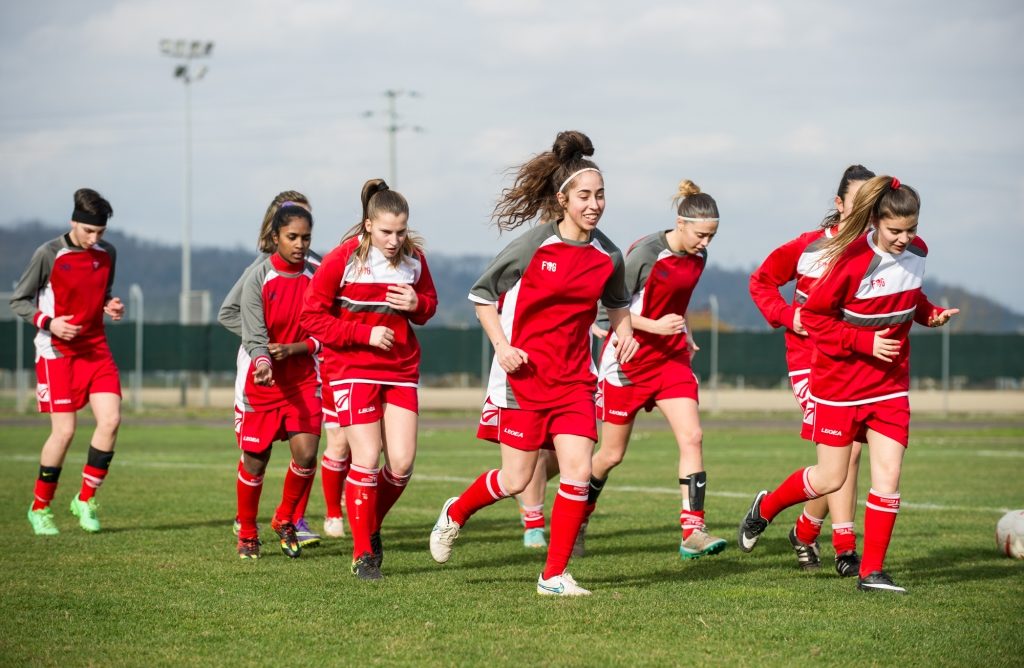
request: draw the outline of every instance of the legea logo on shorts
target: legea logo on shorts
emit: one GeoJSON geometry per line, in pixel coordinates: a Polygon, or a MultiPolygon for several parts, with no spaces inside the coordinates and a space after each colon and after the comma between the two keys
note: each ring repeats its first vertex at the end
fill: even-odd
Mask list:
{"type": "Polygon", "coordinates": [[[356,412],[359,414],[364,414],[371,413],[376,411],[376,407],[368,407],[360,409],[356,412]]]}
{"type": "Polygon", "coordinates": [[[523,438],[524,436],[523,432],[513,430],[509,428],[502,429],[504,433],[516,438],[523,438]]]}
{"type": "Polygon", "coordinates": [[[259,439],[257,437],[249,436],[244,436],[242,440],[246,442],[250,442],[259,443],[259,439]]]}
{"type": "Polygon", "coordinates": [[[822,428],[820,431],[825,434],[836,436],[842,436],[843,432],[840,430],[831,429],[827,428],[822,428]]]}
{"type": "Polygon", "coordinates": [[[628,415],[628,413],[624,411],[615,410],[609,409],[609,413],[613,415],[620,416],[624,417],[628,415]]]}
{"type": "Polygon", "coordinates": [[[72,403],[70,399],[59,399],[54,402],[54,403],[59,405],[70,404],[72,403]]]}

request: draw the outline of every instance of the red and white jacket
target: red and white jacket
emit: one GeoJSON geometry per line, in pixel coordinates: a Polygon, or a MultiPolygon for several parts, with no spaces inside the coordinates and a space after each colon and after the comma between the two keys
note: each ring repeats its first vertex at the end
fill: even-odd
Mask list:
{"type": "Polygon", "coordinates": [[[805,303],[811,287],[824,271],[821,261],[824,246],[837,232],[837,225],[827,229],[819,229],[805,233],[775,249],[753,273],[749,281],[749,291],[754,302],[772,328],[786,327],[785,335],[787,367],[791,376],[809,373],[813,344],[809,338],[795,333],[794,328],[794,312],[805,303]],[[796,280],[792,303],[787,303],[780,291],[781,286],[796,280]]]}
{"type": "Polygon", "coordinates": [[[411,324],[424,325],[435,313],[439,300],[423,253],[403,257],[396,267],[372,244],[365,264],[359,262],[355,254],[362,237],[355,237],[345,241],[324,257],[306,292],[301,318],[302,326],[324,345],[324,366],[321,372],[332,385],[356,382],[413,386],[418,386],[421,350],[411,324]],[[417,294],[418,304],[413,312],[399,311],[390,306],[386,300],[388,285],[410,284],[417,294]],[[389,326],[395,333],[394,345],[389,352],[369,345],[371,330],[376,326],[389,326]]]}
{"type": "Polygon", "coordinates": [[[907,395],[909,391],[910,330],[914,321],[927,325],[929,318],[940,310],[922,292],[927,246],[920,237],[916,237],[902,254],[894,255],[883,251],[872,241],[873,230],[852,243],[813,286],[801,312],[802,323],[809,333],[815,347],[811,362],[810,391],[814,401],[830,405],[859,405],[907,395]],[[884,338],[901,340],[902,344],[898,354],[890,363],[872,356],[875,332],[888,330],[884,338]]]}

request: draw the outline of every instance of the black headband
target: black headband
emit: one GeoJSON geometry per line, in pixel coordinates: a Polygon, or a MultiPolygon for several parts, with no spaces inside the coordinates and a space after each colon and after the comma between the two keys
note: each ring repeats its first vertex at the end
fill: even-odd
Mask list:
{"type": "Polygon", "coordinates": [[[105,227],[107,223],[107,217],[102,215],[75,208],[70,219],[75,222],[100,227],[105,227]]]}

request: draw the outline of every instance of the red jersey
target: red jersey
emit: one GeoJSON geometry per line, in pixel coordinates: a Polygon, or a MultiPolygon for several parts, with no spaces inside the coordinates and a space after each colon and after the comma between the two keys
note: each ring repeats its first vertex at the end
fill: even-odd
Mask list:
{"type": "Polygon", "coordinates": [[[306,334],[300,326],[299,319],[304,293],[312,278],[314,267],[308,263],[288,263],[278,253],[274,253],[246,272],[241,291],[240,306],[242,343],[238,354],[235,404],[243,412],[264,411],[288,405],[297,394],[308,393],[319,396],[319,377],[315,355],[321,350],[319,342],[306,334]],[[291,355],[281,360],[272,359],[268,350],[268,343],[292,343],[305,342],[308,354],[291,355]],[[267,387],[253,383],[253,373],[258,363],[268,363],[272,366],[274,385],[267,387]]]}
{"type": "Polygon", "coordinates": [[[804,304],[813,284],[822,274],[824,270],[821,260],[824,244],[836,234],[837,226],[826,229],[820,229],[805,233],[774,250],[750,277],[749,288],[752,299],[770,325],[775,328],[785,327],[786,357],[788,369],[791,375],[807,373],[810,367],[813,344],[808,337],[797,334],[793,331],[795,310],[804,304]],[[796,281],[792,304],[787,303],[780,293],[780,287],[794,280],[796,281]]]}
{"type": "Polygon", "coordinates": [[[365,264],[354,255],[362,237],[355,237],[345,241],[326,256],[306,292],[301,318],[303,326],[324,344],[324,374],[331,383],[362,382],[414,386],[418,385],[421,350],[411,324],[423,325],[435,314],[437,306],[437,294],[424,255],[418,252],[413,256],[403,256],[397,267],[376,247],[371,246],[365,264]],[[418,304],[414,312],[395,310],[386,300],[388,285],[410,284],[417,294],[418,304]],[[374,326],[385,326],[394,330],[394,345],[388,352],[368,344],[374,326]]]}
{"type": "Polygon", "coordinates": [[[586,400],[592,401],[596,386],[596,372],[590,354],[590,327],[595,318],[598,299],[610,309],[625,308],[630,304],[625,285],[622,254],[601,231],[594,230],[589,241],[579,242],[561,239],[556,220],[533,228],[510,243],[492,262],[470,291],[469,300],[481,304],[493,304],[498,308],[504,333],[511,345],[528,353],[529,362],[513,375],[506,374],[495,359],[492,364],[487,394],[494,405],[504,408],[544,410],[586,400]]]}
{"type": "Polygon", "coordinates": [[[813,287],[801,313],[802,321],[815,346],[811,362],[810,386],[812,399],[816,402],[832,405],[853,405],[869,403],[907,395],[909,390],[910,329],[914,320],[925,325],[936,308],[922,292],[927,247],[920,237],[915,238],[902,254],[895,255],[882,251],[872,240],[872,231],[852,243],[813,287]],[[881,330],[890,330],[884,337],[902,341],[898,355],[889,363],[872,356],[875,333],[881,330]]]}
{"type": "Polygon", "coordinates": [[[97,347],[106,345],[103,307],[110,298],[115,271],[116,253],[113,246],[102,240],[86,250],[72,244],[68,233],[39,247],[34,253],[11,298],[11,309],[39,329],[35,338],[36,358],[52,359],[88,353],[97,347]],[[52,318],[71,315],[69,323],[83,327],[73,339],[66,341],[52,335],[46,328],[52,318]]]}
{"type": "MultiPolygon", "coordinates": [[[[705,268],[707,257],[706,250],[694,254],[672,251],[664,230],[640,239],[630,248],[625,261],[625,274],[626,286],[631,295],[630,312],[654,320],[669,314],[685,315],[693,292],[705,268]]],[[[615,358],[615,332],[610,333],[603,348],[600,363],[600,378],[618,386],[630,385],[638,376],[669,363],[680,363],[689,367],[690,361],[685,328],[682,333],[666,336],[634,329],[634,335],[639,345],[637,353],[626,365],[620,365],[615,358]]]]}

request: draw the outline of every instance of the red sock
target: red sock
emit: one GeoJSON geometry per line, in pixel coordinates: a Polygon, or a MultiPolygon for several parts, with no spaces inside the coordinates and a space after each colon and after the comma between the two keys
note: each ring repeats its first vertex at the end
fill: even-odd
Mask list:
{"type": "Polygon", "coordinates": [[[760,506],[760,513],[762,517],[770,522],[784,509],[800,503],[820,496],[811,486],[807,478],[810,466],[794,472],[777,488],[762,499],[760,506]]]}
{"type": "Polygon", "coordinates": [[[292,523],[297,524],[300,520],[304,518],[315,479],[316,467],[315,461],[311,469],[311,472],[309,483],[306,487],[304,492],[295,507],[292,517],[292,523]]]}
{"type": "Polygon", "coordinates": [[[589,518],[592,514],[596,508],[596,502],[586,504],[585,512],[585,516],[584,521],[589,521],[589,518]]]}
{"type": "Polygon", "coordinates": [[[891,538],[900,504],[900,496],[899,492],[883,494],[871,489],[867,498],[864,525],[864,551],[861,562],[860,571],[860,576],[864,577],[873,572],[882,570],[885,557],[891,538]]]}
{"type": "Polygon", "coordinates": [[[275,513],[275,520],[292,522],[298,505],[303,497],[308,495],[309,490],[313,483],[316,470],[315,466],[310,468],[301,468],[292,460],[287,471],[284,483],[281,502],[275,513]]]}
{"type": "Polygon", "coordinates": [[[83,469],[83,475],[82,486],[79,495],[80,501],[87,501],[93,497],[98,489],[102,484],[109,470],[95,467],[86,464],[83,469]]]}
{"type": "Polygon", "coordinates": [[[805,508],[796,521],[796,536],[798,540],[806,545],[814,543],[820,535],[824,519],[810,516],[805,508]]]}
{"type": "Polygon", "coordinates": [[[384,518],[404,491],[412,475],[396,476],[385,464],[379,481],[376,509],[376,525],[375,530],[379,531],[384,518]]]}
{"type": "Polygon", "coordinates": [[[378,477],[379,469],[362,467],[352,464],[346,480],[347,489],[346,498],[346,507],[350,529],[353,540],[353,559],[357,559],[365,553],[372,553],[370,542],[370,536],[376,526],[376,512],[378,477]]]}
{"type": "Polygon", "coordinates": [[[680,510],[680,523],[683,540],[687,539],[694,530],[705,528],[704,511],[680,510]]]}
{"type": "Polygon", "coordinates": [[[258,538],[258,531],[256,525],[256,520],[263,483],[263,476],[258,476],[248,473],[241,462],[239,462],[236,486],[237,506],[237,518],[240,524],[239,538],[258,538]]]}
{"type": "Polygon", "coordinates": [[[350,457],[340,460],[332,459],[324,455],[321,462],[322,489],[324,493],[326,508],[326,517],[339,518],[344,516],[342,505],[342,496],[344,488],[345,479],[348,474],[351,461],[350,457]]]}
{"type": "Polygon", "coordinates": [[[49,482],[38,479],[35,481],[34,494],[34,498],[31,509],[38,510],[48,507],[54,498],[58,482],[49,482]]]}
{"type": "Polygon", "coordinates": [[[533,506],[521,506],[520,509],[525,530],[534,529],[544,529],[546,524],[543,510],[544,504],[533,506]]]}
{"type": "Polygon", "coordinates": [[[853,522],[847,523],[832,523],[832,541],[834,550],[837,555],[856,550],[856,536],[853,522]]]}
{"type": "Polygon", "coordinates": [[[499,500],[510,496],[501,484],[499,470],[490,470],[479,477],[460,495],[457,501],[452,504],[448,511],[449,518],[464,527],[470,516],[479,510],[492,504],[499,500]]]}
{"type": "Polygon", "coordinates": [[[581,525],[585,518],[589,487],[589,482],[570,481],[562,477],[553,507],[548,553],[542,577],[546,579],[562,574],[565,570],[581,525]]]}

